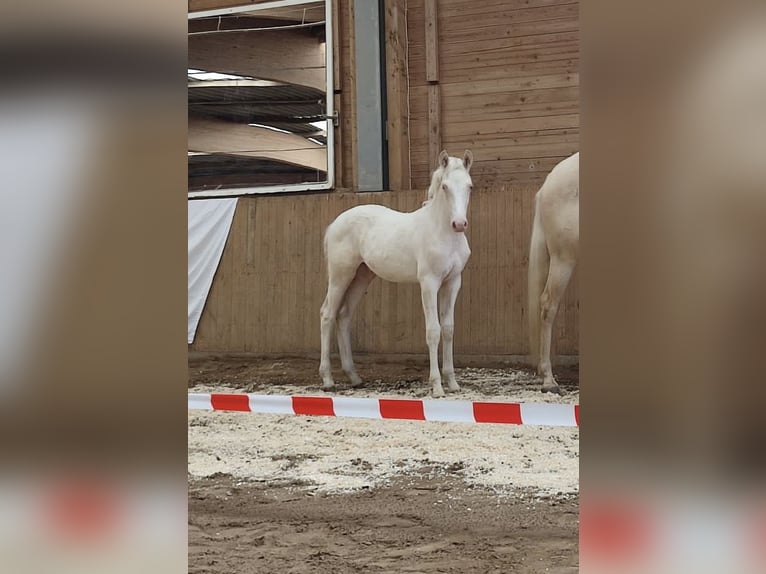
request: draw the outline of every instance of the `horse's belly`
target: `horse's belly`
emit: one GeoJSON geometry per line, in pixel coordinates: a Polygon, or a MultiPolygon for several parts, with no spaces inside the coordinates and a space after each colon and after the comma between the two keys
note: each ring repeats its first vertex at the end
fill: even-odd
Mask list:
{"type": "Polygon", "coordinates": [[[392,256],[383,256],[371,254],[363,258],[368,267],[378,276],[387,281],[396,282],[417,282],[417,264],[414,258],[404,256],[400,253],[392,256]]]}

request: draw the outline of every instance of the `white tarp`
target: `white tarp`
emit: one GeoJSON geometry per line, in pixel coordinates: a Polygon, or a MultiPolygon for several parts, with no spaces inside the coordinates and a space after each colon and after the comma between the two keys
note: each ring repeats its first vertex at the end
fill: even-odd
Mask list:
{"type": "Polygon", "coordinates": [[[188,343],[193,343],[198,323],[226,242],[237,203],[237,198],[188,200],[188,343]]]}

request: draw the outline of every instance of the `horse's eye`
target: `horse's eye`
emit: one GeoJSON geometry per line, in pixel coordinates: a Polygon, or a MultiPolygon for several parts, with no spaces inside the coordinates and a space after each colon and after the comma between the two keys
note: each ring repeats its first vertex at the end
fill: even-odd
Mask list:
{"type": "Polygon", "coordinates": [[[469,191],[473,191],[473,185],[471,185],[473,184],[469,185],[469,191]]]}
{"type": "Polygon", "coordinates": [[[446,184],[442,184],[442,188],[445,193],[448,189],[446,184]]]}

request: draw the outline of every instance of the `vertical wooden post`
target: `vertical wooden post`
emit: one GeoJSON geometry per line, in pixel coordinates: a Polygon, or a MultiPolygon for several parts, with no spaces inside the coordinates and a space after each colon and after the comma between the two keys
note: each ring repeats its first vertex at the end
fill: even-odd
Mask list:
{"type": "Polygon", "coordinates": [[[411,189],[411,168],[409,160],[409,137],[408,88],[407,84],[408,64],[407,60],[405,0],[392,0],[385,3],[385,41],[387,108],[387,138],[389,169],[389,186],[391,190],[411,189]]]}
{"type": "Polygon", "coordinates": [[[440,88],[439,83],[433,83],[427,85],[428,97],[428,139],[429,161],[429,172],[435,168],[438,156],[441,150],[441,129],[440,131],[441,115],[440,88]]]}
{"type": "Polygon", "coordinates": [[[437,0],[425,0],[425,36],[426,58],[426,80],[429,82],[439,82],[438,34],[438,23],[437,0]]]}
{"type": "Polygon", "coordinates": [[[429,170],[435,166],[438,155],[441,150],[441,110],[439,76],[438,25],[437,0],[425,0],[425,37],[426,59],[426,79],[428,83],[428,117],[427,121],[428,131],[429,170]]]}

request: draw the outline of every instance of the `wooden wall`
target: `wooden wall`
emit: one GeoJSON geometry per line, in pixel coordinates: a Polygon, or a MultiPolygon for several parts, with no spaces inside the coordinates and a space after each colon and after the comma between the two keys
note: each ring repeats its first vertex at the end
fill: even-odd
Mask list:
{"type": "MultiPolygon", "coordinates": [[[[336,215],[355,204],[374,202],[405,211],[418,208],[425,192],[406,192],[346,193],[239,198],[231,232],[191,349],[198,351],[273,353],[314,353],[319,351],[319,310],[326,291],[326,274],[322,253],[323,230],[336,215]]],[[[473,195],[469,213],[469,239],[473,253],[464,274],[464,282],[456,309],[455,353],[466,355],[527,354],[526,271],[533,196],[537,187],[519,187],[511,190],[481,191],[473,195]]],[[[360,306],[353,327],[353,349],[360,351],[380,353],[426,353],[424,323],[418,285],[396,285],[375,280],[360,306]]],[[[560,354],[577,354],[577,280],[575,276],[556,324],[555,334],[560,354]]]]}
{"type": "MultiPolygon", "coordinates": [[[[578,1],[559,0],[386,0],[386,59],[390,180],[393,192],[356,194],[342,193],[240,198],[229,238],[191,349],[199,351],[273,353],[317,353],[319,349],[319,309],[327,287],[321,248],[324,229],[338,213],[358,203],[379,203],[405,211],[419,207],[439,150],[444,147],[454,156],[472,148],[476,160],[472,172],[475,187],[470,210],[469,239],[473,250],[457,305],[455,346],[457,355],[521,355],[527,353],[526,285],[528,244],[533,210],[532,197],[555,163],[579,149],[579,34],[578,1]]],[[[394,285],[375,281],[359,308],[353,329],[354,350],[379,353],[425,353],[424,327],[418,286],[394,285]]],[[[336,134],[337,190],[353,190],[357,179],[353,1],[335,0],[335,101],[341,121],[336,134]]],[[[555,326],[555,345],[564,356],[578,354],[578,288],[575,274],[555,326]]],[[[191,10],[243,3],[236,0],[188,0],[191,10]]]]}
{"type": "Polygon", "coordinates": [[[409,43],[410,130],[413,188],[426,185],[440,147],[445,147],[453,155],[459,155],[464,148],[471,148],[475,156],[474,183],[480,189],[512,184],[539,184],[556,163],[579,149],[579,3],[571,0],[407,0],[406,8],[409,43]]]}

